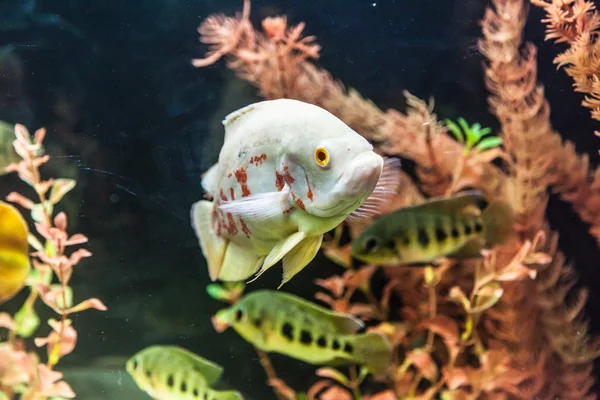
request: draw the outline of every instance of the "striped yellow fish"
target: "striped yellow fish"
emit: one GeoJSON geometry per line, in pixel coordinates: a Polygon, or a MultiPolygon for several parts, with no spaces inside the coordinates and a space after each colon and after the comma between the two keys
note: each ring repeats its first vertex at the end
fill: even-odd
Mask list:
{"type": "Polygon", "coordinates": [[[30,271],[30,262],[28,252],[28,227],[26,222],[19,211],[13,206],[0,200],[0,304],[6,302],[17,294],[24,286],[30,271]]]}
{"type": "Polygon", "coordinates": [[[156,400],[244,400],[238,391],[218,391],[211,388],[220,378],[223,372],[222,367],[187,350],[176,346],[162,345],[153,345],[142,350],[131,357],[126,363],[126,370],[132,377],[140,389],[156,400]]]}
{"type": "Polygon", "coordinates": [[[403,208],[379,217],[361,233],[351,246],[351,256],[365,262],[384,265],[416,265],[430,263],[441,257],[460,259],[472,258],[480,256],[480,252],[484,247],[504,243],[513,232],[513,212],[509,204],[503,201],[493,201],[485,208],[481,207],[485,200],[480,192],[475,190],[461,193],[451,197],[441,198],[433,198],[420,204],[403,208]]]}
{"type": "Polygon", "coordinates": [[[391,346],[383,336],[373,333],[355,334],[365,325],[352,315],[334,312],[295,296],[275,290],[259,290],[244,296],[240,301],[228,308],[220,311],[213,317],[213,323],[219,332],[231,325],[240,336],[257,348],[266,352],[274,352],[290,356],[308,363],[320,365],[338,365],[359,364],[365,366],[367,370],[377,376],[386,375],[391,359],[391,346]]]}

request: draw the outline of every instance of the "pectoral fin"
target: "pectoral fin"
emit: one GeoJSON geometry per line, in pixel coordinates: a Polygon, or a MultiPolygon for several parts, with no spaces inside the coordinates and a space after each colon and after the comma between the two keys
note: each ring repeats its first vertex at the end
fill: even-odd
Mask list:
{"type": "Polygon", "coordinates": [[[290,251],[283,257],[283,276],[282,281],[278,288],[278,289],[304,268],[317,254],[321,246],[323,235],[319,235],[317,236],[311,236],[307,237],[290,251]]]}
{"type": "Polygon", "coordinates": [[[247,283],[253,282],[255,280],[267,270],[274,265],[279,261],[299,243],[307,236],[304,232],[297,232],[282,240],[274,247],[265,259],[260,270],[256,276],[251,280],[247,283]]]}
{"type": "Polygon", "coordinates": [[[212,222],[213,203],[205,200],[201,200],[193,204],[191,211],[191,220],[192,226],[199,240],[200,246],[208,265],[210,280],[215,281],[219,274],[222,264],[225,252],[227,241],[218,236],[212,227],[212,222]]]}
{"type": "Polygon", "coordinates": [[[259,193],[234,200],[222,202],[218,207],[221,211],[242,217],[244,220],[253,222],[263,220],[282,215],[289,205],[289,201],[290,187],[286,185],[282,191],[275,192],[259,193]]]}

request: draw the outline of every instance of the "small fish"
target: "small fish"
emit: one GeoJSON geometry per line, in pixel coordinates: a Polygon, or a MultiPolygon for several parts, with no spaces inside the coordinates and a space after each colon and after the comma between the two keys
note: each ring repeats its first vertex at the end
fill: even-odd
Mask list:
{"type": "Polygon", "coordinates": [[[513,212],[509,204],[503,201],[493,201],[483,211],[481,205],[485,200],[480,191],[474,190],[461,193],[454,196],[433,198],[420,204],[399,209],[378,218],[361,233],[351,246],[351,255],[361,261],[383,265],[420,265],[433,262],[440,257],[463,259],[479,257],[484,246],[491,246],[502,243],[508,239],[513,232],[513,212]]]}
{"type": "Polygon", "coordinates": [[[192,225],[206,259],[211,280],[242,281],[257,273],[255,279],[282,259],[283,277],[280,287],[300,271],[315,257],[321,246],[323,234],[333,229],[350,216],[360,220],[378,215],[378,206],[388,202],[396,194],[400,179],[397,159],[384,159],[373,151],[373,145],[329,112],[315,105],[288,99],[279,99],[252,104],[230,114],[224,119],[225,135],[218,162],[204,174],[202,185],[211,201],[203,200],[194,203],[191,210],[192,225]]]}
{"type": "Polygon", "coordinates": [[[16,295],[24,286],[30,271],[30,267],[28,237],[28,226],[25,220],[19,211],[13,206],[0,200],[0,304],[4,303],[16,295]]]}
{"type": "Polygon", "coordinates": [[[332,311],[287,293],[271,290],[259,290],[246,295],[239,301],[230,307],[219,311],[213,318],[213,324],[219,332],[230,326],[247,341],[260,350],[267,352],[274,352],[290,356],[308,363],[320,365],[338,365],[359,364],[364,366],[377,377],[386,375],[391,361],[391,345],[383,336],[373,333],[356,334],[364,325],[360,320],[351,315],[332,311]]]}
{"type": "Polygon", "coordinates": [[[153,345],[140,351],[129,359],[126,364],[126,371],[132,376],[138,387],[156,400],[244,400],[238,391],[220,391],[214,390],[210,387],[219,380],[223,372],[222,367],[191,352],[180,347],[167,345],[153,345]]]}

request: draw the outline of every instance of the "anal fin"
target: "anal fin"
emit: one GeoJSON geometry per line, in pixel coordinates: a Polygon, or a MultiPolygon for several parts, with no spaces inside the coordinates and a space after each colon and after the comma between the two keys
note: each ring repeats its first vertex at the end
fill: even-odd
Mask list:
{"type": "Polygon", "coordinates": [[[283,274],[282,281],[278,288],[280,288],[307,265],[309,264],[318,252],[321,246],[323,235],[319,235],[317,236],[310,236],[305,238],[283,257],[283,274]]]}
{"type": "Polygon", "coordinates": [[[236,282],[245,280],[254,274],[259,269],[263,262],[264,258],[256,255],[251,249],[243,247],[234,242],[229,241],[226,249],[224,258],[222,263],[222,267],[219,273],[218,278],[223,281],[232,281],[236,282]]]}
{"type": "Polygon", "coordinates": [[[212,281],[216,280],[221,269],[227,243],[226,240],[218,236],[212,227],[212,221],[213,203],[205,200],[200,200],[192,205],[191,212],[191,223],[197,237],[198,237],[201,249],[208,265],[209,276],[212,281]]]}

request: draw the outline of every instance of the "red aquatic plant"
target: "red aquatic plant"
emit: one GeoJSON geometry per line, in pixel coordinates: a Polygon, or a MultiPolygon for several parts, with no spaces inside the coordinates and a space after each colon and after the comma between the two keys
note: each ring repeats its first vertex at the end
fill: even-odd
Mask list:
{"type": "Polygon", "coordinates": [[[77,334],[69,315],[91,308],[106,310],[106,306],[98,299],[92,298],[73,305],[73,293],[69,284],[74,269],[82,260],[92,255],[85,247],[72,251],[72,247],[84,244],[89,240],[83,234],[69,234],[67,216],[63,211],[53,216],[54,208],[75,185],[75,181],[64,179],[41,179],[40,167],[51,158],[42,154],[42,147],[46,132],[43,128],[37,130],[32,138],[24,126],[17,124],[15,128],[16,139],[13,144],[15,150],[22,160],[7,167],[7,172],[16,172],[23,181],[33,188],[34,195],[31,199],[18,192],[11,192],[5,199],[29,210],[39,237],[29,234],[29,243],[35,250],[31,254],[34,271],[28,279],[27,284],[31,291],[20,311],[13,317],[5,313],[0,313],[0,326],[9,330],[9,340],[0,345],[0,374],[0,389],[10,397],[19,392],[23,400],[40,400],[54,397],[73,398],[75,394],[67,383],[61,380],[63,374],[53,369],[61,358],[71,353],[76,348],[77,334]],[[36,337],[34,342],[39,347],[47,347],[47,362],[43,364],[36,353],[27,350],[22,339],[30,336],[38,329],[39,321],[34,307],[38,297],[60,317],[47,321],[52,331],[45,337],[36,337]]]}

